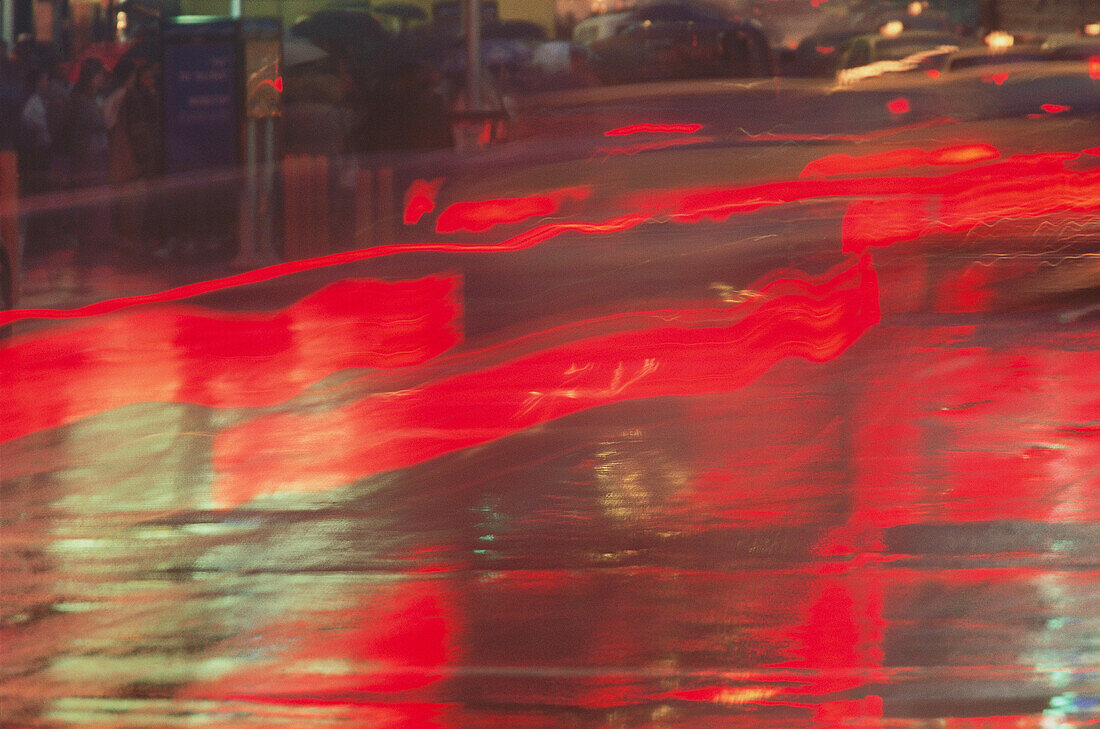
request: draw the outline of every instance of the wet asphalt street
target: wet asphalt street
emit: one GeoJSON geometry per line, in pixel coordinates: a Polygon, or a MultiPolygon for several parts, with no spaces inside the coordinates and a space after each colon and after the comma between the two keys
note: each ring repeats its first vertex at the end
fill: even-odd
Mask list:
{"type": "Polygon", "coordinates": [[[926,129],[858,143],[794,145],[782,155],[714,145],[601,156],[446,179],[425,205],[427,214],[365,252],[244,278],[222,265],[75,264],[63,251],[28,268],[23,307],[64,308],[201,284],[183,293],[71,319],[22,318],[0,352],[3,593],[0,722],[6,727],[655,727],[1063,728],[1100,721],[1100,357],[1097,127],[1074,122],[1024,120],[926,129]]]}

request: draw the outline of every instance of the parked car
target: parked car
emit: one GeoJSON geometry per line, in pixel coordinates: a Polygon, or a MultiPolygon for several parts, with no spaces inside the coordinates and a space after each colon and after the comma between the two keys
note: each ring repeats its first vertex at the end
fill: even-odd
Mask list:
{"type": "Polygon", "coordinates": [[[1004,67],[1015,64],[1040,62],[1052,60],[1050,53],[1042,47],[1042,38],[1030,35],[1016,35],[1000,31],[995,31],[986,36],[984,43],[961,49],[949,56],[942,65],[942,70],[946,73],[956,73],[971,70],[983,70],[987,73],[994,73],[1004,67]]]}
{"type": "Polygon", "coordinates": [[[775,75],[769,44],[761,26],[756,22],[724,17],[718,12],[702,6],[664,2],[641,5],[629,11],[612,14],[577,25],[574,40],[593,52],[596,73],[604,83],[623,83],[677,79],[728,77],[761,77],[775,75]]]}

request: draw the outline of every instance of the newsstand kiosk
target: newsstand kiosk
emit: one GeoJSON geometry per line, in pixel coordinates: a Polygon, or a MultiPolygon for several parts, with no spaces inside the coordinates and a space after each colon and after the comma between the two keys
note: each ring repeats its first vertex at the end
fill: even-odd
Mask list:
{"type": "Polygon", "coordinates": [[[177,232],[236,251],[234,262],[245,268],[272,262],[274,167],[279,136],[277,126],[281,105],[281,22],[274,18],[232,18],[205,16],[180,16],[165,22],[162,30],[163,50],[164,163],[166,175],[180,184],[172,184],[176,213],[172,224],[177,232]]]}

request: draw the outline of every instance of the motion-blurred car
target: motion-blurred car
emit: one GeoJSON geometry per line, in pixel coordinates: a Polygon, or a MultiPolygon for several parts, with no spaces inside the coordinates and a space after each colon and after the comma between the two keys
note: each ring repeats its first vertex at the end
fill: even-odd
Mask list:
{"type": "Polygon", "coordinates": [[[1017,64],[1041,62],[1051,60],[1050,54],[1043,49],[1039,38],[1013,35],[1008,33],[997,31],[986,36],[984,44],[961,49],[947,57],[940,69],[946,73],[956,73],[976,69],[983,69],[989,73],[997,72],[1001,68],[1017,64]]]}
{"type": "Polygon", "coordinates": [[[929,8],[929,3],[916,0],[905,3],[887,3],[882,6],[874,6],[860,18],[859,25],[866,30],[876,30],[889,23],[901,23],[906,31],[931,31],[950,32],[954,28],[946,12],[929,8]]]}
{"type": "Polygon", "coordinates": [[[1100,23],[1090,23],[1082,26],[1077,32],[1057,35],[1048,37],[1042,45],[1043,50],[1047,52],[1053,60],[1078,61],[1088,61],[1094,64],[1100,64],[1100,23]]]}
{"type": "Polygon", "coordinates": [[[756,22],[727,18],[704,6],[669,3],[655,3],[639,6],[627,12],[610,14],[578,25],[573,40],[590,49],[594,57],[596,74],[606,83],[625,83],[677,79],[727,77],[761,77],[775,75],[768,41],[761,27],[756,22]]]}
{"type": "Polygon", "coordinates": [[[853,7],[846,13],[829,14],[814,31],[804,37],[793,51],[780,52],[787,60],[785,74],[795,76],[830,77],[836,74],[843,56],[855,39],[865,36],[869,38],[881,34],[896,35],[900,33],[910,34],[917,31],[946,34],[952,33],[954,29],[945,13],[929,9],[928,3],[915,1],[908,3],[875,3],[860,7],[853,7]]]}
{"type": "Polygon", "coordinates": [[[784,75],[800,77],[832,77],[836,75],[838,65],[846,46],[854,38],[860,36],[861,32],[848,29],[815,33],[802,39],[794,51],[787,54],[788,60],[783,70],[784,75]]]}
{"type": "Polygon", "coordinates": [[[850,40],[841,54],[838,64],[837,78],[842,83],[848,83],[889,73],[934,69],[950,55],[959,51],[964,41],[953,34],[943,32],[918,30],[910,31],[900,30],[896,33],[882,32],[860,36],[850,40]]]}

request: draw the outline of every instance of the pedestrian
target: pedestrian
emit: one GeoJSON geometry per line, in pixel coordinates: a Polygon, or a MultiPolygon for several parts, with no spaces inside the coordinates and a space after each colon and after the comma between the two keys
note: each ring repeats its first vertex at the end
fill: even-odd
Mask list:
{"type": "Polygon", "coordinates": [[[38,183],[40,178],[49,170],[53,139],[49,125],[46,99],[49,85],[49,73],[45,68],[35,67],[30,70],[27,87],[32,91],[22,106],[20,117],[20,153],[23,166],[22,175],[29,180],[33,178],[38,183]]]}
{"type": "Polygon", "coordinates": [[[76,212],[75,231],[78,243],[78,256],[82,262],[91,262],[106,250],[109,239],[109,203],[102,195],[107,178],[107,161],[108,139],[106,119],[103,112],[101,95],[107,80],[106,69],[97,58],[84,59],[80,67],[77,80],[72,90],[62,139],[68,156],[70,184],[81,192],[83,200],[76,212]]]}
{"type": "Polygon", "coordinates": [[[131,252],[139,250],[138,242],[140,197],[132,187],[140,175],[126,125],[120,123],[121,110],[125,99],[133,93],[137,80],[137,67],[129,58],[123,58],[117,64],[112,74],[113,90],[106,96],[103,107],[108,136],[107,167],[107,179],[112,188],[112,227],[121,250],[131,252]]]}
{"type": "Polygon", "coordinates": [[[0,41],[0,149],[9,151],[17,149],[20,125],[21,103],[23,99],[24,79],[20,77],[18,63],[9,57],[7,44],[0,41]]]}
{"type": "Polygon", "coordinates": [[[128,72],[125,68],[124,91],[119,101],[112,128],[109,168],[113,183],[129,183],[130,194],[119,199],[116,209],[121,210],[126,237],[124,244],[136,251],[153,251],[163,237],[160,216],[151,188],[153,182],[161,173],[161,139],[159,94],[156,86],[157,72],[155,64],[147,64],[128,72]],[[146,242],[139,244],[138,237],[143,237],[146,242]]]}
{"type": "MultiPolygon", "coordinates": [[[[50,191],[53,148],[53,135],[49,125],[47,103],[49,80],[49,71],[42,67],[34,67],[30,70],[27,85],[31,92],[21,108],[18,138],[18,160],[22,194],[28,196],[38,196],[50,191]]],[[[49,224],[52,215],[39,204],[35,204],[37,211],[27,216],[25,236],[28,253],[44,252],[52,243],[54,232],[49,224]]]]}
{"type": "Polygon", "coordinates": [[[98,59],[90,58],[82,62],[75,85],[72,89],[67,117],[64,127],[64,141],[70,160],[71,177],[75,186],[80,187],[102,183],[105,179],[108,142],[107,125],[102,105],[101,94],[106,84],[107,76],[104,66],[98,59]]]}

